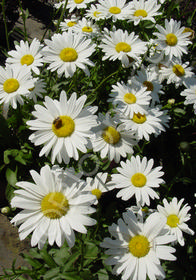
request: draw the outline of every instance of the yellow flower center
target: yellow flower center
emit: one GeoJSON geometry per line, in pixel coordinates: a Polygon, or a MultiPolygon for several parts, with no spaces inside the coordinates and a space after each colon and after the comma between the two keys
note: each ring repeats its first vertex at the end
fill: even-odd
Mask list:
{"type": "Polygon", "coordinates": [[[134,113],[133,118],[132,120],[136,123],[141,124],[145,122],[146,121],[146,117],[144,113],[143,115],[139,113],[135,114],[137,113],[134,113]]]}
{"type": "Polygon", "coordinates": [[[171,46],[175,46],[177,44],[178,40],[175,34],[171,33],[170,33],[166,35],[166,41],[167,45],[171,46]]]}
{"type": "Polygon", "coordinates": [[[171,227],[177,227],[177,226],[179,223],[179,219],[177,215],[173,214],[172,214],[168,216],[167,219],[167,225],[169,225],[171,227]]]}
{"type": "Polygon", "coordinates": [[[148,81],[144,81],[143,84],[146,88],[147,86],[147,91],[153,91],[154,87],[152,83],[148,81]]]}
{"type": "Polygon", "coordinates": [[[141,235],[137,235],[133,237],[132,237],[130,241],[129,242],[129,250],[132,255],[138,258],[140,258],[146,256],[149,252],[150,248],[150,244],[148,240],[145,236],[141,235]]]}
{"type": "Polygon", "coordinates": [[[121,9],[115,6],[111,7],[110,6],[109,12],[113,14],[117,14],[121,13],[121,9]]]}
{"type": "Polygon", "coordinates": [[[132,184],[136,187],[141,187],[145,186],[147,180],[145,175],[141,173],[135,173],[131,178],[131,180],[132,184]]]}
{"type": "Polygon", "coordinates": [[[63,48],[65,49],[61,50],[60,55],[61,60],[63,60],[65,62],[71,62],[76,60],[78,56],[78,55],[75,49],[71,48],[63,48]]]}
{"type": "Polygon", "coordinates": [[[102,192],[98,189],[94,189],[90,192],[92,192],[92,194],[96,196],[98,200],[99,200],[102,194],[102,192]]]}
{"type": "Polygon", "coordinates": [[[96,11],[92,14],[96,17],[101,13],[97,11],[96,11]]]}
{"type": "Polygon", "coordinates": [[[22,65],[26,64],[27,66],[32,64],[34,61],[34,57],[32,55],[28,54],[26,55],[24,55],[21,59],[21,61],[20,61],[22,65]]]}
{"type": "Polygon", "coordinates": [[[106,128],[105,128],[103,133],[102,136],[103,138],[107,143],[115,145],[116,144],[119,142],[121,136],[120,135],[120,134],[114,127],[110,126],[106,128]]]}
{"type": "Polygon", "coordinates": [[[30,88],[29,91],[32,91],[36,88],[34,87],[32,88],[30,88]]]}
{"type": "Polygon", "coordinates": [[[84,26],[82,29],[83,32],[89,32],[89,33],[93,31],[93,29],[92,28],[88,26],[84,26]]]}
{"type": "Polygon", "coordinates": [[[81,4],[84,0],[75,0],[73,1],[77,4],[81,4]]]}
{"type": "Polygon", "coordinates": [[[58,192],[53,192],[49,193],[42,199],[41,204],[41,210],[43,214],[47,217],[51,219],[58,219],[65,215],[69,209],[69,205],[68,201],[64,195],[62,193],[58,192]]]}
{"type": "Polygon", "coordinates": [[[75,21],[71,21],[67,23],[68,28],[69,27],[72,27],[77,24],[75,21]]]}
{"type": "Polygon", "coordinates": [[[124,96],[124,101],[129,104],[132,104],[136,102],[136,98],[134,94],[130,93],[126,93],[124,96]]]}
{"type": "Polygon", "coordinates": [[[181,65],[177,64],[175,65],[174,65],[172,69],[175,74],[179,77],[181,77],[185,74],[185,70],[184,69],[181,65]]]}
{"type": "Polygon", "coordinates": [[[139,17],[139,16],[146,17],[148,16],[146,15],[148,15],[146,11],[142,9],[139,9],[134,12],[134,16],[139,17]]]}
{"type": "Polygon", "coordinates": [[[11,93],[17,91],[17,89],[18,89],[20,85],[17,79],[11,78],[9,79],[8,79],[4,82],[3,87],[4,91],[8,93],[11,93]]]}
{"type": "Polygon", "coordinates": [[[116,44],[115,48],[118,53],[122,51],[125,52],[130,52],[131,50],[131,46],[128,44],[124,42],[120,42],[116,44]]]}
{"type": "Polygon", "coordinates": [[[75,127],[75,124],[72,118],[68,116],[60,116],[54,120],[52,125],[52,129],[54,133],[55,133],[57,137],[67,137],[71,135],[74,131],[75,127]]]}

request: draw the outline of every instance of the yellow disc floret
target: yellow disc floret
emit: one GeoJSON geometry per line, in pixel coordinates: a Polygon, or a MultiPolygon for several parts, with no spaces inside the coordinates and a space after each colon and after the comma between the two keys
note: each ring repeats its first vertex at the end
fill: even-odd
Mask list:
{"type": "Polygon", "coordinates": [[[63,60],[65,62],[71,62],[76,60],[78,56],[78,55],[75,49],[73,48],[65,48],[63,49],[62,49],[59,56],[60,56],[61,60],[63,60]]]}
{"type": "Polygon", "coordinates": [[[114,127],[110,126],[106,128],[105,128],[103,133],[102,136],[103,138],[107,143],[115,145],[116,144],[120,141],[120,136],[121,138],[120,134],[114,127]]]}
{"type": "Polygon", "coordinates": [[[173,214],[172,214],[168,216],[167,219],[167,225],[169,225],[171,227],[177,227],[177,226],[179,223],[179,219],[177,215],[173,214]]]}
{"type": "Polygon", "coordinates": [[[175,64],[177,65],[174,65],[172,69],[175,74],[179,77],[180,77],[184,76],[185,72],[184,68],[180,65],[179,64],[175,64]]]}
{"type": "Polygon", "coordinates": [[[110,6],[109,12],[113,14],[117,14],[121,13],[121,9],[115,6],[111,7],[110,6]]]}
{"type": "Polygon", "coordinates": [[[84,26],[82,29],[83,32],[88,32],[89,33],[93,31],[93,29],[92,28],[88,26],[84,26]]]}
{"type": "Polygon", "coordinates": [[[143,84],[146,88],[147,86],[147,91],[153,91],[154,87],[152,83],[153,82],[148,81],[144,81],[143,84]]]}
{"type": "Polygon", "coordinates": [[[57,137],[67,137],[71,135],[74,132],[75,128],[75,124],[72,118],[68,116],[60,116],[54,120],[52,125],[52,129],[54,133],[55,133],[57,137]]]}
{"type": "Polygon", "coordinates": [[[96,196],[98,200],[99,200],[102,194],[102,192],[98,189],[93,189],[91,192],[92,194],[96,196]]]}
{"type": "Polygon", "coordinates": [[[27,66],[32,64],[34,61],[34,57],[32,55],[28,54],[26,55],[24,55],[21,59],[21,61],[20,61],[22,65],[26,64],[27,66]]]}
{"type": "Polygon", "coordinates": [[[73,1],[77,4],[81,4],[84,0],[75,0],[73,1]]]}
{"type": "Polygon", "coordinates": [[[41,204],[41,210],[43,214],[47,217],[51,219],[58,219],[65,215],[69,209],[69,205],[68,201],[64,195],[62,193],[58,192],[50,192],[42,199],[41,204]]]}
{"type": "Polygon", "coordinates": [[[140,173],[135,173],[131,178],[131,180],[132,184],[136,187],[141,187],[145,186],[145,185],[147,181],[146,176],[144,174],[140,173]]]}
{"type": "Polygon", "coordinates": [[[135,123],[140,124],[144,123],[146,121],[146,117],[145,114],[136,113],[138,114],[134,113],[133,118],[134,119],[132,119],[135,123]]]}
{"type": "Polygon", "coordinates": [[[3,87],[3,88],[6,93],[11,93],[17,91],[17,89],[18,89],[20,85],[17,79],[11,78],[9,79],[8,79],[4,82],[3,87]]]}
{"type": "Polygon", "coordinates": [[[69,21],[67,24],[68,27],[72,27],[77,24],[75,21],[69,21]]]}
{"type": "Polygon", "coordinates": [[[175,34],[171,33],[170,33],[166,35],[166,41],[167,45],[171,46],[175,46],[177,44],[178,40],[175,34]]]}
{"type": "Polygon", "coordinates": [[[122,51],[125,52],[130,52],[131,50],[131,46],[125,42],[120,42],[116,44],[115,48],[118,53],[122,51]]]}
{"type": "Polygon", "coordinates": [[[149,252],[150,248],[150,244],[148,240],[145,236],[141,235],[137,235],[135,236],[130,239],[128,247],[129,247],[129,252],[134,256],[138,258],[140,258],[146,256],[149,252]]]}
{"type": "Polygon", "coordinates": [[[139,17],[139,16],[143,17],[147,17],[147,15],[148,15],[146,11],[142,9],[139,9],[134,12],[134,16],[139,17]]]}
{"type": "Polygon", "coordinates": [[[130,93],[126,93],[124,96],[124,98],[123,98],[126,103],[131,104],[135,103],[136,102],[136,98],[134,94],[130,93]]]}

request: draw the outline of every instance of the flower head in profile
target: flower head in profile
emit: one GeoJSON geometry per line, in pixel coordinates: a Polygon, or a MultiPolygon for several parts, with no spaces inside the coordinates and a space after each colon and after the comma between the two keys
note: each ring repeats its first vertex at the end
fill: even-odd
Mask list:
{"type": "Polygon", "coordinates": [[[134,25],[138,25],[140,21],[148,20],[153,22],[154,23],[156,22],[154,18],[156,16],[161,14],[161,13],[157,11],[160,9],[161,5],[156,3],[158,2],[157,1],[151,0],[146,0],[148,1],[142,0],[134,0],[129,3],[130,8],[130,11],[127,18],[129,21],[133,21],[134,23],[134,25]]]}
{"type": "Polygon", "coordinates": [[[108,173],[107,173],[100,172],[96,174],[94,178],[90,177],[87,177],[86,180],[86,184],[87,184],[84,190],[89,191],[96,197],[96,201],[95,204],[97,204],[99,199],[101,198],[102,194],[108,191],[108,189],[106,185],[106,181],[107,179],[108,173]]]}
{"type": "Polygon", "coordinates": [[[129,208],[116,223],[118,224],[113,223],[109,228],[109,232],[112,238],[106,237],[101,244],[102,247],[107,249],[105,253],[110,257],[105,261],[107,265],[113,265],[113,274],[118,275],[122,275],[122,280],[144,280],[148,277],[150,280],[161,279],[165,279],[165,274],[160,262],[160,259],[172,261],[176,260],[176,257],[172,254],[176,251],[173,247],[165,245],[175,240],[172,235],[162,235],[161,231],[164,226],[165,220],[152,213],[144,222],[138,220],[134,213],[129,208]]]}
{"type": "MultiPolygon", "coordinates": [[[[66,239],[69,247],[73,247],[75,242],[75,237],[74,230],[83,233],[87,233],[85,226],[91,226],[95,224],[95,220],[89,217],[88,215],[96,211],[91,207],[95,200],[94,196],[89,192],[83,191],[84,187],[84,182],[75,177],[74,181],[72,177],[71,184],[68,184],[66,180],[63,180],[61,175],[47,165],[40,169],[40,174],[33,170],[30,171],[34,183],[23,181],[19,182],[15,185],[22,189],[15,190],[15,195],[11,201],[11,206],[23,209],[10,221],[16,225],[20,225],[19,230],[19,234],[20,240],[25,239],[28,235],[32,233],[31,242],[31,246],[37,246],[41,249],[47,241],[52,246],[55,242],[60,248],[66,239]]],[[[67,176],[69,179],[69,173],[65,169],[63,177],[67,176]]]]}
{"type": "Polygon", "coordinates": [[[166,18],[165,20],[165,28],[164,28],[160,25],[157,24],[156,27],[157,28],[159,32],[155,32],[154,35],[158,37],[155,40],[155,44],[157,44],[157,49],[163,51],[166,56],[168,55],[170,60],[174,57],[179,58],[183,57],[182,56],[182,55],[187,53],[187,46],[192,43],[189,39],[190,32],[183,32],[185,28],[186,27],[181,27],[181,22],[176,22],[178,21],[171,19],[169,22],[166,18]]]}
{"type": "Polygon", "coordinates": [[[35,74],[39,75],[41,73],[40,72],[39,68],[43,66],[43,60],[41,52],[41,50],[43,46],[38,39],[34,38],[31,44],[22,40],[20,41],[20,45],[15,45],[16,50],[12,50],[8,52],[9,57],[7,58],[6,63],[13,64],[14,66],[18,66],[22,67],[24,65],[28,67],[28,69],[32,70],[35,74]]]}
{"type": "Polygon", "coordinates": [[[69,30],[73,30],[73,28],[76,24],[77,25],[79,18],[74,15],[72,15],[71,18],[67,19],[64,19],[64,21],[60,23],[60,29],[64,32],[69,30]]]}
{"type": "Polygon", "coordinates": [[[120,160],[120,156],[125,157],[129,154],[133,154],[133,146],[137,143],[136,139],[134,135],[131,131],[126,131],[124,125],[119,124],[114,118],[110,117],[108,113],[105,116],[101,114],[99,114],[99,125],[95,128],[93,128],[94,134],[91,138],[92,145],[94,152],[98,152],[99,150],[101,158],[105,158],[107,156],[110,161],[114,160],[117,164],[120,160]]]}
{"type": "Polygon", "coordinates": [[[43,98],[43,95],[42,94],[46,93],[46,84],[43,79],[35,78],[33,78],[34,83],[34,87],[29,89],[30,92],[27,97],[30,99],[33,99],[34,102],[37,103],[37,97],[42,98],[43,98]]]}
{"type": "Polygon", "coordinates": [[[177,198],[175,196],[170,203],[165,199],[163,199],[163,206],[159,205],[157,207],[159,213],[161,217],[162,218],[166,218],[165,226],[164,229],[170,234],[174,235],[177,242],[182,246],[184,246],[185,242],[184,241],[183,232],[193,235],[194,231],[190,229],[186,223],[190,219],[191,215],[189,214],[188,213],[191,208],[188,204],[186,204],[182,207],[181,208],[183,201],[184,203],[184,199],[182,199],[178,202],[177,198]]]}
{"type": "Polygon", "coordinates": [[[131,118],[133,118],[134,113],[138,113],[138,112],[142,113],[146,113],[145,107],[149,105],[151,100],[150,91],[146,91],[146,88],[143,87],[143,88],[127,84],[127,85],[122,82],[120,84],[118,81],[117,85],[113,85],[112,93],[110,95],[111,99],[108,99],[108,102],[112,102],[114,105],[118,105],[116,109],[126,116],[128,116],[131,118]]]}
{"type": "Polygon", "coordinates": [[[28,90],[34,87],[34,82],[30,71],[27,67],[21,68],[22,67],[7,64],[5,68],[1,66],[0,67],[0,104],[3,104],[4,108],[7,110],[10,104],[15,110],[17,107],[17,103],[21,104],[22,106],[24,103],[23,96],[26,96],[31,92],[28,90]]]}
{"type": "Polygon", "coordinates": [[[105,18],[105,14],[101,11],[97,5],[94,5],[92,4],[89,9],[86,10],[86,15],[85,13],[86,18],[88,18],[92,19],[96,21],[100,21],[98,20],[103,19],[105,18]]]}
{"type": "Polygon", "coordinates": [[[119,29],[115,31],[110,31],[106,30],[104,31],[104,35],[102,39],[102,43],[99,46],[103,51],[106,54],[103,56],[103,60],[109,59],[113,61],[118,60],[116,59],[120,60],[123,65],[123,66],[128,67],[132,61],[133,60],[139,60],[140,56],[145,53],[147,49],[146,47],[146,43],[139,39],[139,36],[137,35],[133,32],[129,34],[125,31],[119,29]]]}
{"type": "Polygon", "coordinates": [[[159,199],[159,195],[153,190],[158,188],[164,181],[161,177],[165,174],[161,171],[162,167],[160,166],[153,168],[154,161],[152,158],[148,161],[146,157],[140,158],[138,154],[136,157],[132,156],[131,159],[124,162],[122,161],[120,162],[121,166],[117,168],[118,174],[111,174],[111,181],[107,185],[112,189],[122,189],[117,193],[117,197],[121,197],[125,201],[129,200],[134,194],[138,205],[144,206],[145,204],[150,205],[150,198],[154,199],[155,198],[159,199]]]}
{"type": "Polygon", "coordinates": [[[77,25],[74,26],[72,30],[75,33],[79,33],[84,35],[82,36],[91,37],[98,36],[99,32],[99,30],[98,26],[91,21],[92,20],[87,20],[86,18],[82,18],[82,20],[79,20],[77,24],[77,25]]]}
{"type": "Polygon", "coordinates": [[[95,50],[95,45],[91,43],[91,39],[87,39],[81,34],[75,34],[70,31],[59,34],[54,34],[51,40],[46,39],[45,42],[47,46],[43,48],[42,52],[44,56],[44,61],[50,64],[47,69],[53,72],[57,70],[58,75],[60,76],[64,74],[66,78],[72,77],[75,72],[77,67],[83,70],[86,75],[90,75],[87,65],[94,66],[94,64],[89,58],[95,50]]]}
{"type": "Polygon", "coordinates": [[[44,106],[39,105],[35,105],[35,109],[32,113],[35,118],[37,119],[28,121],[29,129],[36,131],[28,138],[36,145],[44,145],[40,152],[39,156],[47,155],[51,152],[51,161],[53,164],[56,158],[60,164],[63,160],[66,164],[70,162],[70,158],[79,159],[78,150],[84,153],[87,153],[87,146],[89,142],[89,138],[92,133],[91,128],[97,125],[97,116],[94,115],[97,109],[96,107],[83,107],[87,97],[88,96],[84,95],[77,99],[76,97],[76,93],[73,93],[68,100],[66,94],[63,90],[60,95],[60,100],[53,100],[47,96],[45,98],[44,106]]]}

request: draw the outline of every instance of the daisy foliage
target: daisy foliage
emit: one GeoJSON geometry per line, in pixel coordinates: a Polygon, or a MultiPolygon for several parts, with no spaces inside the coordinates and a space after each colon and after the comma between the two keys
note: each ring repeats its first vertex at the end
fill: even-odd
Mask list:
{"type": "Polygon", "coordinates": [[[28,13],[20,4],[20,14],[24,24],[19,41],[13,43],[10,39],[16,38],[8,20],[7,1],[1,1],[6,40],[3,47],[1,39],[0,94],[0,146],[1,210],[18,230],[19,239],[32,245],[27,254],[23,254],[23,258],[31,265],[26,268],[13,265],[11,269],[4,269],[3,279],[23,279],[25,274],[34,280],[50,279],[97,280],[152,280],[165,279],[178,280],[179,275],[188,280],[194,275],[195,265],[195,211],[196,105],[195,47],[194,28],[195,12],[190,10],[194,2],[184,6],[185,1],[121,0],[61,0],[43,4],[50,5],[52,20],[48,25],[41,40],[28,36],[28,13]]]}

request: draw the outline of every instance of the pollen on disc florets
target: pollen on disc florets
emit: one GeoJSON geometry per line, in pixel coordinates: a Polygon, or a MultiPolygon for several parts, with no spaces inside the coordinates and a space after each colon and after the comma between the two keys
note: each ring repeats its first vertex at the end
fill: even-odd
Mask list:
{"type": "Polygon", "coordinates": [[[137,235],[135,236],[130,239],[128,247],[129,247],[129,252],[134,256],[138,258],[140,258],[146,256],[149,252],[150,248],[150,244],[148,240],[145,236],[141,235],[137,235]]]}
{"type": "Polygon", "coordinates": [[[107,143],[115,145],[116,144],[119,142],[121,137],[120,134],[114,127],[110,126],[106,128],[105,128],[103,133],[102,136],[103,138],[107,143]]]}
{"type": "Polygon", "coordinates": [[[177,215],[173,214],[172,214],[168,216],[167,219],[167,225],[169,225],[171,227],[177,227],[177,226],[179,223],[179,219],[177,215]]]}
{"type": "Polygon", "coordinates": [[[131,46],[125,42],[120,42],[116,44],[115,48],[118,53],[122,51],[123,52],[130,52],[131,50],[131,46]]]}
{"type": "Polygon", "coordinates": [[[141,187],[145,186],[147,180],[145,175],[141,173],[136,173],[132,176],[131,180],[132,184],[136,187],[141,187]]]}
{"type": "Polygon", "coordinates": [[[13,78],[9,78],[11,79],[8,79],[4,82],[3,87],[4,91],[8,93],[11,93],[17,91],[20,85],[17,79],[13,78]]]}
{"type": "Polygon", "coordinates": [[[172,69],[175,74],[179,77],[180,77],[184,76],[185,72],[184,68],[180,65],[179,64],[175,64],[177,65],[174,65],[172,69]]]}
{"type": "Polygon", "coordinates": [[[27,65],[27,66],[32,64],[34,62],[34,58],[31,54],[28,54],[24,55],[21,59],[21,61],[20,61],[22,65],[27,65]]]}
{"type": "Polygon", "coordinates": [[[65,215],[69,209],[69,205],[68,201],[64,195],[60,192],[52,192],[50,193],[49,193],[42,199],[41,204],[41,210],[43,214],[47,217],[51,219],[58,219],[65,215]]]}
{"type": "Polygon", "coordinates": [[[113,14],[117,14],[121,13],[121,9],[115,6],[111,7],[110,6],[109,12],[113,14]]]}
{"type": "Polygon", "coordinates": [[[147,13],[144,9],[139,9],[134,12],[134,16],[139,17],[139,16],[143,17],[147,17],[148,14],[147,13]]]}
{"type": "Polygon", "coordinates": [[[97,189],[93,189],[91,192],[92,194],[96,196],[98,200],[101,198],[102,194],[101,190],[97,189]]]}
{"type": "Polygon", "coordinates": [[[78,55],[75,49],[73,48],[65,48],[63,49],[62,49],[59,56],[60,56],[61,60],[63,60],[65,62],[71,62],[75,61],[78,57],[78,55]]]}
{"type": "Polygon", "coordinates": [[[124,96],[124,101],[129,104],[132,104],[136,102],[136,98],[134,94],[130,93],[126,93],[124,96]]]}
{"type": "Polygon", "coordinates": [[[68,116],[60,116],[54,120],[52,125],[52,129],[54,133],[55,133],[57,137],[67,137],[71,135],[74,132],[75,128],[75,124],[72,118],[68,116]]]}
{"type": "Polygon", "coordinates": [[[146,115],[144,114],[136,113],[138,114],[134,113],[132,120],[136,123],[141,124],[145,122],[146,120],[146,115]]]}
{"type": "Polygon", "coordinates": [[[175,46],[177,44],[178,40],[175,34],[171,33],[170,33],[166,35],[166,41],[167,45],[171,46],[175,46]]]}

